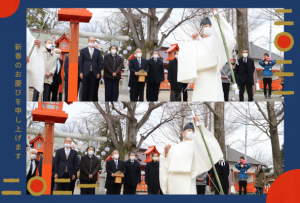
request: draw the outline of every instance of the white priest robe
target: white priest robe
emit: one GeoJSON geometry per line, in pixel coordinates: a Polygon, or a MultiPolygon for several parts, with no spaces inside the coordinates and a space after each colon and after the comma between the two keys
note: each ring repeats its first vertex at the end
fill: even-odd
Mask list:
{"type": "MultiPolygon", "coordinates": [[[[27,71],[27,90],[26,88],[27,94],[27,101],[29,101],[29,86],[34,87],[39,93],[43,92],[44,82],[46,64],[44,56],[42,49],[42,44],[39,49],[36,45],[27,64],[26,73],[27,71]]],[[[29,56],[29,54],[31,50],[34,43],[35,38],[32,35],[29,29],[27,27],[27,33],[26,52],[26,56],[29,56]]]]}
{"type": "MultiPolygon", "coordinates": [[[[178,59],[178,82],[189,83],[194,79],[194,87],[192,101],[224,101],[220,71],[226,63],[228,61],[220,30],[216,19],[211,19],[212,27],[212,33],[210,37],[202,38],[198,41],[190,39],[179,45],[180,49],[178,59]]],[[[220,23],[226,42],[229,54],[229,58],[231,56],[236,42],[232,28],[228,22],[223,17],[219,15],[220,23]]]]}
{"type": "MultiPolygon", "coordinates": [[[[165,152],[161,153],[160,157],[159,176],[160,180],[160,184],[163,194],[197,194],[196,187],[196,177],[202,173],[210,170],[212,166],[206,149],[202,138],[198,128],[194,126],[196,130],[195,131],[193,140],[189,140],[181,142],[176,145],[172,145],[166,157],[165,156],[165,152]]],[[[214,164],[218,162],[223,155],[219,144],[213,134],[204,127],[205,126],[200,125],[204,136],[210,151],[212,159],[214,164]]]]}

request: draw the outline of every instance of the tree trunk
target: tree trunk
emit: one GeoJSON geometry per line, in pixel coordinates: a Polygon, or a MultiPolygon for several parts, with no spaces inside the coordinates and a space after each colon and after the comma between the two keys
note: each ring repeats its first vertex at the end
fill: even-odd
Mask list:
{"type": "Polygon", "coordinates": [[[279,138],[278,134],[277,123],[277,117],[275,116],[274,103],[275,102],[267,102],[267,105],[268,117],[271,123],[270,128],[270,136],[272,148],[273,162],[274,173],[275,179],[283,173],[282,163],[282,159],[281,155],[279,138]]]}
{"type": "Polygon", "coordinates": [[[241,53],[243,49],[247,49],[249,57],[250,57],[249,45],[248,34],[248,9],[246,8],[237,8],[236,10],[237,28],[237,35],[238,51],[239,55],[241,53]]]}
{"type": "Polygon", "coordinates": [[[224,120],[224,102],[215,102],[214,105],[214,112],[215,110],[214,117],[214,135],[216,138],[220,146],[224,156],[223,158],[225,159],[226,155],[225,137],[224,120]]]}

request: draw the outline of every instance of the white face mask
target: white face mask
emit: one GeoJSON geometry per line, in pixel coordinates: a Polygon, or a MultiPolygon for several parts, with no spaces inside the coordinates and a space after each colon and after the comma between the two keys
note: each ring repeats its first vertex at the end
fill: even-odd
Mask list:
{"type": "Polygon", "coordinates": [[[114,49],[112,50],[111,51],[112,54],[116,54],[116,50],[114,49]]]}
{"type": "Polygon", "coordinates": [[[175,58],[178,59],[178,55],[175,55],[175,58]]]}
{"type": "Polygon", "coordinates": [[[243,53],[243,57],[246,58],[248,57],[248,53],[243,53]]]}
{"type": "Polygon", "coordinates": [[[240,165],[241,168],[245,167],[243,166],[245,165],[240,165]]]}
{"type": "Polygon", "coordinates": [[[130,160],[132,161],[135,160],[135,156],[130,156],[130,160]]]}
{"type": "Polygon", "coordinates": [[[186,134],[186,138],[190,140],[193,140],[193,134],[195,133],[188,131],[186,134]]]}
{"type": "Polygon", "coordinates": [[[265,65],[268,65],[270,63],[266,62],[265,61],[265,65]]]}
{"type": "Polygon", "coordinates": [[[212,32],[212,31],[211,27],[205,27],[203,30],[203,34],[207,36],[210,36],[212,32]]]}
{"type": "Polygon", "coordinates": [[[139,58],[143,57],[142,56],[142,53],[138,53],[135,55],[139,58]]]}
{"type": "Polygon", "coordinates": [[[152,56],[154,57],[153,58],[157,59],[158,57],[158,55],[156,54],[152,56]]]}
{"type": "Polygon", "coordinates": [[[119,154],[115,154],[114,157],[116,159],[120,158],[119,157],[119,154]]]}
{"type": "Polygon", "coordinates": [[[31,154],[31,159],[36,159],[36,155],[35,154],[31,154]]]}
{"type": "Polygon", "coordinates": [[[71,146],[71,144],[65,144],[65,147],[70,148],[71,146]]]}
{"type": "Polygon", "coordinates": [[[93,48],[95,44],[93,43],[88,43],[88,46],[93,48]]]}
{"type": "Polygon", "coordinates": [[[159,160],[158,159],[158,157],[153,157],[152,159],[155,161],[159,160]]]}
{"type": "Polygon", "coordinates": [[[94,151],[93,150],[89,150],[88,152],[89,156],[90,156],[94,155],[94,151]]]}
{"type": "Polygon", "coordinates": [[[61,55],[60,54],[56,54],[57,58],[60,59],[61,57],[61,55]]]}
{"type": "Polygon", "coordinates": [[[48,49],[52,49],[52,44],[47,44],[46,47],[48,49]]]}

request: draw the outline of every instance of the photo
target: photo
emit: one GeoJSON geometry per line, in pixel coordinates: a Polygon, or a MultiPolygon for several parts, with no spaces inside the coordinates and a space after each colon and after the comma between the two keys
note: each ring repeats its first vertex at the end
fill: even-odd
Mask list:
{"type": "Polygon", "coordinates": [[[275,44],[276,36],[284,31],[284,26],[276,26],[273,22],[284,21],[284,13],[278,13],[275,8],[120,8],[27,8],[26,14],[27,32],[26,38],[27,72],[27,101],[33,102],[42,101],[55,102],[59,101],[72,102],[80,101],[119,102],[173,102],[186,101],[195,102],[250,101],[283,102],[282,92],[284,85],[284,79],[281,74],[284,70],[284,52],[280,51],[275,44]]]}
{"type": "Polygon", "coordinates": [[[66,102],[27,102],[27,124],[26,183],[28,195],[86,195],[104,195],[108,194],[121,195],[180,195],[267,195],[273,182],[284,172],[284,106],[282,102],[186,102],[66,102]]]}

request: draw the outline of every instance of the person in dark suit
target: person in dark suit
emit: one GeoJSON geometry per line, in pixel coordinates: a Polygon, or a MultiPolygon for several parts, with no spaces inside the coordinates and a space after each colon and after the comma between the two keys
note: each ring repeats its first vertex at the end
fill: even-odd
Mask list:
{"type": "Polygon", "coordinates": [[[167,77],[171,87],[170,101],[181,101],[181,97],[182,83],[181,83],[177,81],[177,77],[178,55],[179,51],[177,51],[173,54],[175,54],[175,59],[170,61],[169,60],[168,69],[168,75],[167,77]]]}
{"type": "MultiPolygon", "coordinates": [[[[93,101],[98,101],[98,95],[99,85],[101,78],[100,76],[96,81],[96,83],[94,95],[93,101]]],[[[101,51],[98,46],[98,44],[95,44],[95,49],[98,49],[100,52],[101,54],[101,51]]],[[[103,58],[102,54],[101,57],[103,58]]],[[[102,62],[103,64],[103,61],[102,62]]]]}
{"type": "MultiPolygon", "coordinates": [[[[77,166],[75,178],[74,180],[71,180],[70,188],[72,188],[70,190],[72,191],[72,195],[74,193],[75,185],[77,178],[77,173],[80,168],[80,158],[81,157],[77,156],[77,166]]],[[[71,149],[75,150],[75,145],[72,144],[71,147],[71,149]]]]}
{"type": "MultiPolygon", "coordinates": [[[[86,151],[88,153],[82,156],[81,155],[80,170],[80,183],[83,184],[96,184],[98,177],[98,172],[100,167],[100,163],[98,158],[95,155],[95,149],[93,146],[89,146],[86,151]]],[[[91,187],[93,188],[80,188],[81,192],[81,194],[95,194],[95,187],[91,187]]]]}
{"type": "MultiPolygon", "coordinates": [[[[52,173],[51,188],[51,194],[53,194],[54,184],[55,184],[54,179],[54,158],[56,157],[53,157],[52,164],[52,173]]],[[[39,176],[42,177],[42,173],[43,161],[43,157],[41,157],[39,161],[39,165],[38,169],[39,173],[39,176]]]]}
{"type": "MultiPolygon", "coordinates": [[[[26,188],[27,188],[27,184],[28,182],[31,178],[36,176],[36,172],[39,166],[39,162],[37,159],[36,161],[37,151],[36,149],[31,149],[30,152],[30,157],[28,157],[26,158],[30,161],[27,162],[27,169],[26,184],[26,188]]],[[[28,190],[27,190],[27,194],[31,194],[28,190]]]]}
{"type": "Polygon", "coordinates": [[[93,37],[90,37],[88,43],[88,47],[84,48],[80,51],[79,64],[79,75],[82,80],[82,100],[85,101],[93,101],[95,92],[95,90],[97,79],[101,78],[102,60],[102,58],[100,50],[94,48],[95,40],[93,37]]]}
{"type": "Polygon", "coordinates": [[[77,152],[74,150],[70,148],[72,142],[71,138],[66,138],[64,142],[65,146],[64,148],[59,149],[56,151],[56,155],[54,161],[54,177],[55,179],[60,178],[70,179],[70,183],[57,183],[57,190],[60,191],[70,191],[71,180],[74,180],[76,176],[77,162],[77,152]]]}
{"type": "Polygon", "coordinates": [[[249,58],[248,55],[248,51],[245,49],[241,52],[242,58],[238,59],[238,61],[239,65],[236,65],[236,73],[238,74],[239,78],[239,99],[240,101],[244,101],[244,92],[246,86],[248,97],[248,101],[253,101],[252,87],[254,84],[253,74],[255,70],[254,63],[253,59],[249,58]]]}
{"type": "MultiPolygon", "coordinates": [[[[65,90],[65,101],[68,102],[68,85],[69,69],[69,56],[66,56],[64,63],[64,76],[65,86],[64,84],[65,90]]],[[[82,83],[82,79],[79,77],[79,73],[78,76],[78,85],[77,87],[79,91],[80,83],[81,81],[82,83]]],[[[79,55],[78,57],[78,62],[79,60],[79,55]]],[[[78,73],[79,71],[79,66],[78,68],[78,73]]]]}
{"type": "Polygon", "coordinates": [[[126,174],[124,178],[124,190],[123,194],[134,194],[136,193],[137,183],[138,185],[141,181],[141,167],[139,162],[135,160],[136,156],[136,154],[135,152],[131,152],[127,155],[129,156],[129,160],[125,161],[126,174]]]}
{"type": "Polygon", "coordinates": [[[130,100],[133,101],[144,101],[144,92],[145,82],[139,82],[138,79],[138,72],[143,69],[147,74],[149,70],[149,68],[148,63],[146,59],[142,58],[142,51],[139,47],[135,52],[136,58],[133,59],[129,61],[130,77],[129,76],[130,95],[130,100]]]}
{"type": "Polygon", "coordinates": [[[117,53],[118,48],[114,45],[110,47],[110,53],[105,55],[104,58],[104,70],[105,86],[105,101],[118,101],[119,93],[119,82],[121,78],[121,71],[123,67],[123,59],[117,53]]]}
{"type": "MultiPolygon", "coordinates": [[[[224,194],[228,194],[229,182],[229,175],[230,171],[228,162],[225,162],[223,158],[221,158],[218,163],[215,164],[215,166],[219,179],[221,183],[221,184],[224,194]]],[[[218,187],[216,188],[215,189],[215,195],[219,195],[220,193],[220,189],[217,181],[216,176],[213,170],[213,168],[211,168],[209,172],[211,174],[211,178],[213,182],[214,187],[218,187]]]]}
{"type": "Polygon", "coordinates": [[[157,153],[153,153],[152,156],[152,161],[147,163],[146,165],[145,176],[145,181],[148,187],[148,192],[149,196],[151,194],[156,195],[158,194],[160,189],[159,174],[159,165],[158,158],[159,158],[157,153]]]}
{"type": "Polygon", "coordinates": [[[55,72],[53,76],[53,80],[51,85],[50,86],[50,94],[52,94],[51,99],[51,101],[58,101],[58,96],[59,86],[62,82],[61,73],[61,69],[63,64],[63,60],[61,58],[61,50],[59,49],[55,49],[54,51],[57,57],[56,66],[56,68],[55,72]]]}
{"type": "Polygon", "coordinates": [[[146,78],[147,84],[147,88],[146,93],[147,101],[158,101],[158,97],[159,93],[160,83],[164,81],[164,68],[163,61],[157,57],[159,57],[159,52],[156,50],[155,49],[152,53],[152,58],[148,60],[149,70],[148,74],[146,78]]]}
{"type": "MultiPolygon", "coordinates": [[[[126,170],[125,165],[123,161],[119,160],[119,152],[118,150],[114,150],[112,153],[113,160],[112,158],[110,161],[106,162],[106,168],[107,174],[105,186],[106,186],[107,192],[106,194],[120,194],[121,190],[122,183],[115,183],[115,178],[114,174],[118,171],[121,171],[125,176],[126,170]]],[[[123,178],[122,181],[123,183],[123,178]]]]}

